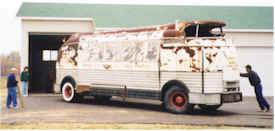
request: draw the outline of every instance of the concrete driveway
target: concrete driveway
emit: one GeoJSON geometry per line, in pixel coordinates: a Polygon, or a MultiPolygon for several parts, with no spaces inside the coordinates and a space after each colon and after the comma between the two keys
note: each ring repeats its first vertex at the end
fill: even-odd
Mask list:
{"type": "MultiPolygon", "coordinates": [[[[1,122],[10,124],[15,123],[33,123],[37,122],[60,123],[72,122],[91,123],[133,123],[140,124],[138,123],[163,124],[161,123],[170,124],[199,125],[220,126],[232,126],[255,127],[264,127],[273,128],[273,111],[264,113],[260,112],[257,112],[258,108],[255,97],[245,97],[243,102],[231,104],[224,104],[217,112],[210,112],[202,111],[197,106],[192,114],[180,114],[180,115],[168,113],[161,106],[161,102],[151,100],[131,99],[127,99],[124,103],[121,98],[114,98],[110,101],[104,102],[99,102],[92,99],[87,99],[79,103],[65,103],[60,95],[46,94],[33,94],[27,97],[24,97],[25,107],[24,109],[11,109],[1,108],[1,122]]],[[[268,97],[269,103],[273,105],[273,97],[268,97]]]]}

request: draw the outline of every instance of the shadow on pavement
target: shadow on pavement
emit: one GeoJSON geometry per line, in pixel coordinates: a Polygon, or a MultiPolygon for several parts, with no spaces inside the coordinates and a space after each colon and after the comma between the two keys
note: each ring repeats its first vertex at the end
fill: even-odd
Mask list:
{"type": "Polygon", "coordinates": [[[235,115],[239,115],[238,113],[227,111],[222,110],[212,111],[207,111],[197,108],[196,107],[190,115],[194,115],[197,116],[195,115],[200,116],[228,116],[235,115]]]}
{"type": "MultiPolygon", "coordinates": [[[[97,101],[94,99],[86,99],[70,104],[78,104],[95,105],[106,106],[110,107],[119,108],[124,108],[135,109],[151,111],[167,113],[169,113],[164,107],[162,104],[154,104],[139,102],[134,102],[114,100],[112,99],[109,101],[97,101]]],[[[188,114],[183,114],[186,115],[205,116],[224,116],[237,115],[238,113],[231,112],[227,111],[220,110],[214,111],[205,111],[198,108],[194,108],[193,112],[188,114]]],[[[58,100],[63,102],[65,102],[61,99],[58,100]]]]}

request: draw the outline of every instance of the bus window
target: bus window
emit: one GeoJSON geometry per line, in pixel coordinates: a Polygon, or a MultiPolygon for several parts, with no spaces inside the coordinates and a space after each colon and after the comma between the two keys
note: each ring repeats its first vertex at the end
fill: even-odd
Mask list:
{"type": "MultiPolygon", "coordinates": [[[[224,36],[224,33],[222,32],[222,28],[221,26],[217,26],[206,24],[199,24],[199,28],[198,37],[215,37],[224,36]]],[[[196,32],[197,24],[192,24],[185,28],[184,32],[186,37],[196,37],[196,32]]]]}

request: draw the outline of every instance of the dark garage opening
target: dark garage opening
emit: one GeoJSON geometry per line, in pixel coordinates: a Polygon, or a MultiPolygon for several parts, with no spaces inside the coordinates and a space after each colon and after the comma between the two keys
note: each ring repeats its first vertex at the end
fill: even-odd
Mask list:
{"type": "Polygon", "coordinates": [[[56,58],[58,53],[57,52],[63,43],[63,41],[68,39],[70,35],[52,35],[30,34],[29,37],[29,71],[30,75],[29,86],[29,92],[32,93],[52,93],[53,91],[53,84],[55,80],[56,68],[56,58]]]}

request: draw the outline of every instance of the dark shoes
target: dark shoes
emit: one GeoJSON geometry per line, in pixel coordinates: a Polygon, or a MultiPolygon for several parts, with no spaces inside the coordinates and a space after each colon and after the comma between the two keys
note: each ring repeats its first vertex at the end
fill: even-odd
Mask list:
{"type": "Polygon", "coordinates": [[[261,109],[256,112],[270,112],[272,109],[271,105],[268,109],[262,109],[264,110],[261,109]]]}
{"type": "Polygon", "coordinates": [[[8,109],[14,108],[15,109],[19,109],[19,107],[17,106],[13,107],[11,106],[7,106],[8,109]]]}
{"type": "Polygon", "coordinates": [[[259,112],[270,112],[272,109],[271,105],[268,109],[260,110],[256,111],[259,112]]]}
{"type": "Polygon", "coordinates": [[[272,109],[271,105],[268,110],[267,108],[265,111],[266,112],[270,112],[272,109]]]}
{"type": "Polygon", "coordinates": [[[265,112],[265,110],[261,110],[261,109],[256,112],[265,112]]]}

